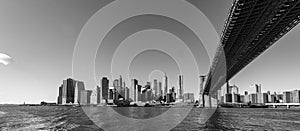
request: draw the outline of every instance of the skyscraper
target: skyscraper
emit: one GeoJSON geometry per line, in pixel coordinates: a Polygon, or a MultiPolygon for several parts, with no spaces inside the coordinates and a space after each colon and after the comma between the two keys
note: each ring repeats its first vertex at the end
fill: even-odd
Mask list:
{"type": "Polygon", "coordinates": [[[136,102],[139,101],[141,101],[141,95],[142,91],[141,93],[142,89],[142,86],[141,85],[137,85],[136,92],[136,102]]]}
{"type": "MultiPolygon", "coordinates": [[[[75,94],[76,82],[78,82],[70,78],[69,78],[65,80],[63,80],[63,84],[60,86],[59,91],[58,103],[61,104],[74,103],[76,101],[75,98],[75,94]]],[[[76,97],[78,97],[78,94],[76,94],[76,97]]]]}
{"type": "Polygon", "coordinates": [[[261,84],[257,85],[259,84],[253,84],[249,87],[252,88],[256,89],[255,90],[255,93],[262,93],[261,90],[261,84]]]}
{"type": "Polygon", "coordinates": [[[81,97],[80,92],[81,90],[85,90],[84,82],[80,81],[76,81],[75,91],[74,98],[74,103],[76,103],[80,102],[81,97]]]}
{"type": "Polygon", "coordinates": [[[158,97],[162,96],[163,95],[162,90],[162,82],[158,82],[158,97]]]}
{"type": "Polygon", "coordinates": [[[194,93],[185,93],[184,92],[183,97],[184,102],[193,103],[194,101],[194,93]]]}
{"type": "Polygon", "coordinates": [[[115,93],[116,97],[116,99],[119,99],[121,96],[121,91],[122,93],[121,89],[122,91],[121,87],[122,83],[120,83],[120,80],[122,80],[122,78],[118,79],[115,79],[113,83],[113,86],[116,91],[115,93]]]}
{"type": "Polygon", "coordinates": [[[153,84],[154,95],[155,97],[158,96],[159,92],[158,91],[158,86],[157,79],[154,79],[153,84]]]}
{"type": "Polygon", "coordinates": [[[166,73],[165,71],[164,82],[164,96],[166,96],[168,92],[168,78],[166,74],[166,73]]]}
{"type": "Polygon", "coordinates": [[[183,75],[179,75],[179,93],[178,91],[179,95],[178,93],[179,99],[183,99],[183,75]]]}
{"type": "Polygon", "coordinates": [[[128,87],[124,87],[125,91],[125,95],[124,99],[127,100],[129,100],[129,88],[128,87]]]}
{"type": "Polygon", "coordinates": [[[122,97],[122,98],[127,99],[125,97],[127,96],[125,94],[126,86],[125,82],[123,82],[121,88],[121,93],[120,93],[122,97]]]}
{"type": "Polygon", "coordinates": [[[137,91],[136,93],[138,82],[136,79],[132,79],[131,82],[131,87],[129,91],[129,95],[131,100],[134,101],[138,100],[136,98],[137,93],[136,95],[137,91]]]}
{"type": "Polygon", "coordinates": [[[292,98],[293,100],[292,99],[293,103],[300,103],[300,90],[295,90],[293,91],[292,92],[292,98]]]}
{"type": "Polygon", "coordinates": [[[62,104],[62,95],[63,85],[60,85],[59,90],[59,94],[57,100],[57,104],[62,104]]]}
{"type": "Polygon", "coordinates": [[[107,100],[108,98],[109,83],[109,79],[108,81],[107,77],[103,77],[101,81],[101,87],[102,85],[101,90],[101,99],[107,100]]]}
{"type": "Polygon", "coordinates": [[[96,87],[96,94],[97,100],[97,104],[100,104],[101,102],[101,87],[97,86],[96,87]]]}
{"type": "Polygon", "coordinates": [[[239,88],[235,85],[231,86],[229,86],[229,93],[234,94],[239,94],[239,88]]]}
{"type": "Polygon", "coordinates": [[[120,74],[119,81],[119,85],[122,90],[122,83],[123,85],[122,76],[120,74]]]}
{"type": "Polygon", "coordinates": [[[67,102],[67,80],[63,80],[62,94],[62,104],[66,104],[67,102]]]}
{"type": "Polygon", "coordinates": [[[284,92],[283,93],[283,102],[286,103],[292,103],[292,92],[288,91],[284,92]]]}
{"type": "Polygon", "coordinates": [[[66,103],[74,103],[74,99],[75,91],[76,81],[70,78],[69,78],[65,81],[67,81],[66,90],[66,103]]]}
{"type": "Polygon", "coordinates": [[[81,95],[80,104],[82,105],[86,105],[90,104],[90,100],[92,92],[93,91],[87,90],[80,90],[80,97],[81,95]]]}

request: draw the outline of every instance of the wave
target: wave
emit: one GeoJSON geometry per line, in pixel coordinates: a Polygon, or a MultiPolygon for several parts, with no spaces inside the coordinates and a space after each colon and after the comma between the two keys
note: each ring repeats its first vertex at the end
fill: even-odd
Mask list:
{"type": "Polygon", "coordinates": [[[0,111],[0,116],[7,114],[6,112],[0,111]]]}

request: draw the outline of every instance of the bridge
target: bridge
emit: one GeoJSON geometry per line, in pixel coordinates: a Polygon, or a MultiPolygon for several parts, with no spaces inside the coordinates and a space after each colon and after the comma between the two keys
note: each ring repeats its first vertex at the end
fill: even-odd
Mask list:
{"type": "Polygon", "coordinates": [[[300,0],[234,0],[233,4],[229,11],[229,14],[224,27],[221,38],[220,43],[209,71],[203,94],[206,95],[215,92],[235,75],[261,54],[265,51],[300,22],[300,0]],[[221,74],[226,74],[225,76],[221,74]]]}

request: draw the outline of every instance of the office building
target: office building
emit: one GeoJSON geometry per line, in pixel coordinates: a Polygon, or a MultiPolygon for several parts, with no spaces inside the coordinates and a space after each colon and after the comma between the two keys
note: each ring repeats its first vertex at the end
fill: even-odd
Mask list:
{"type": "Polygon", "coordinates": [[[274,94],[269,95],[271,96],[270,103],[277,103],[280,102],[276,100],[276,95],[274,94]]]}
{"type": "Polygon", "coordinates": [[[257,93],[257,103],[267,103],[268,101],[268,97],[267,93],[257,93]]]}
{"type": "Polygon", "coordinates": [[[67,102],[67,80],[63,80],[62,94],[62,104],[66,104],[67,102]]]}
{"type": "Polygon", "coordinates": [[[63,83],[60,89],[61,94],[59,94],[59,102],[57,103],[65,104],[72,103],[72,105],[75,101],[75,93],[76,81],[70,78],[66,79],[68,80],[63,80],[63,83]]]}
{"type": "Polygon", "coordinates": [[[293,99],[292,96],[292,92],[288,91],[284,92],[283,93],[283,102],[286,103],[292,103],[293,99]]]}
{"type": "Polygon", "coordinates": [[[119,87],[122,88],[123,87],[123,83],[122,76],[120,74],[119,81],[119,87]]]}
{"type": "Polygon", "coordinates": [[[229,103],[233,102],[232,99],[233,99],[233,95],[231,94],[226,94],[225,97],[225,102],[229,102],[229,103]]]}
{"type": "Polygon", "coordinates": [[[244,95],[240,95],[240,103],[245,103],[245,96],[244,95]]]}
{"type": "Polygon", "coordinates": [[[162,88],[162,82],[158,82],[158,95],[159,97],[163,95],[162,88]]]}
{"type": "Polygon", "coordinates": [[[67,96],[66,103],[74,103],[75,101],[75,96],[74,98],[75,94],[75,91],[76,81],[72,79],[68,78],[70,79],[67,79],[67,96]]]}
{"type": "Polygon", "coordinates": [[[97,104],[100,104],[101,102],[101,87],[97,86],[96,87],[96,94],[95,92],[97,100],[97,104]]]}
{"type": "Polygon", "coordinates": [[[90,104],[91,100],[90,100],[92,92],[93,91],[87,90],[80,90],[80,97],[81,95],[80,104],[82,105],[86,105],[90,104]]]}
{"type": "Polygon", "coordinates": [[[250,103],[258,103],[257,100],[257,94],[251,94],[250,93],[249,98],[250,103]]]}
{"type": "Polygon", "coordinates": [[[156,98],[159,94],[158,89],[158,83],[157,79],[154,79],[153,82],[153,87],[154,95],[156,98]]]}
{"type": "Polygon", "coordinates": [[[108,100],[117,100],[117,93],[115,92],[117,92],[115,88],[113,87],[109,87],[108,94],[108,100]]]}
{"type": "Polygon", "coordinates": [[[76,81],[76,82],[75,86],[76,84],[75,88],[74,101],[75,104],[79,104],[77,103],[80,102],[81,96],[80,92],[81,90],[85,90],[84,82],[80,81],[76,81]]]}
{"type": "Polygon", "coordinates": [[[60,85],[59,90],[59,94],[57,100],[57,104],[62,104],[62,95],[63,85],[60,85]]]}
{"type": "Polygon", "coordinates": [[[252,88],[256,89],[255,90],[255,93],[262,93],[261,90],[261,84],[253,84],[249,87],[252,88]]]}
{"type": "Polygon", "coordinates": [[[232,94],[239,94],[239,90],[237,86],[235,85],[231,86],[229,86],[229,93],[232,94]]]}
{"type": "Polygon", "coordinates": [[[142,90],[142,86],[141,85],[137,85],[136,94],[136,101],[141,101],[142,90]]]}
{"type": "Polygon", "coordinates": [[[292,91],[292,99],[293,103],[300,103],[300,90],[296,90],[292,91]]]}
{"type": "Polygon", "coordinates": [[[84,82],[75,80],[70,78],[63,80],[63,84],[59,87],[59,93],[57,103],[60,104],[80,104],[81,98],[81,91],[84,90],[85,90],[84,82]]]}
{"type": "Polygon", "coordinates": [[[164,96],[166,96],[168,92],[167,93],[168,89],[168,78],[166,73],[165,71],[164,82],[164,96]]]}
{"type": "Polygon", "coordinates": [[[249,103],[250,101],[250,95],[247,94],[249,93],[245,93],[244,98],[244,103],[249,103]]]}
{"type": "Polygon", "coordinates": [[[105,102],[108,98],[108,94],[109,86],[109,79],[108,81],[107,77],[103,77],[101,81],[101,92],[100,90],[101,94],[101,100],[102,98],[105,102]]]}
{"type": "Polygon", "coordinates": [[[184,93],[183,96],[183,101],[189,103],[194,103],[194,99],[195,101],[194,97],[194,93],[184,93]]]}
{"type": "Polygon", "coordinates": [[[129,100],[129,88],[127,87],[125,87],[125,98],[123,99],[128,100],[129,100]]]}
{"type": "Polygon", "coordinates": [[[184,94],[183,87],[183,75],[179,75],[179,86],[178,97],[179,99],[183,99],[183,92],[184,94]]]}
{"type": "Polygon", "coordinates": [[[137,99],[136,95],[137,97],[137,92],[136,91],[138,87],[137,88],[138,84],[138,81],[136,79],[132,79],[131,82],[131,87],[129,91],[129,95],[131,100],[135,102],[137,101],[136,97],[137,99]]]}
{"type": "Polygon", "coordinates": [[[284,101],[283,98],[284,97],[283,94],[276,94],[276,99],[278,103],[282,103],[284,101]]]}

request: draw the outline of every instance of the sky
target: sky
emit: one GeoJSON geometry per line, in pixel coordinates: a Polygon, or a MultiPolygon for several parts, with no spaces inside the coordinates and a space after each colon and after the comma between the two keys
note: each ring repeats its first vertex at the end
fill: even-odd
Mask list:
{"type": "MultiPolygon", "coordinates": [[[[9,103],[39,103],[43,101],[55,102],[57,98],[59,85],[62,84],[62,80],[72,76],[72,66],[73,54],[77,39],[82,29],[89,19],[102,7],[111,1],[109,0],[22,0],[2,0],[0,3],[0,53],[5,53],[13,58],[13,62],[5,66],[0,65],[0,104],[9,103]]],[[[95,61],[96,81],[100,80],[101,76],[109,75],[110,80],[114,78],[118,78],[120,73],[127,80],[132,77],[139,78],[142,84],[147,80],[162,76],[162,72],[166,72],[170,78],[170,85],[177,85],[178,72],[184,73],[184,86],[188,87],[187,91],[192,92],[197,92],[198,80],[196,73],[202,74],[208,72],[209,61],[205,51],[201,51],[196,57],[202,59],[195,62],[191,56],[192,51],[185,45],[187,41],[181,40],[191,35],[182,36],[171,34],[172,30],[147,29],[128,35],[122,42],[114,56],[111,66],[111,72],[107,72],[103,73],[101,64],[103,55],[101,55],[103,48],[98,49],[95,61]],[[199,71],[194,71],[194,67],[200,67],[199,71]],[[166,46],[171,43],[175,46],[166,46]],[[188,82],[196,79],[197,82],[188,82]],[[148,50],[143,50],[142,48],[147,47],[148,50]]],[[[300,46],[299,42],[300,27],[296,26],[292,31],[282,38],[232,79],[230,83],[238,86],[241,91],[247,90],[251,91],[249,85],[257,83],[262,85],[262,91],[280,91],[300,89],[298,82],[300,71],[297,67],[300,67],[299,53],[300,46]]],[[[189,2],[195,4],[206,16],[215,28],[220,37],[232,0],[189,0],[189,2]]],[[[167,21],[167,19],[154,16],[160,21],[167,21]]],[[[197,49],[203,50],[203,46],[191,46],[197,49]]],[[[110,32],[113,34],[118,32],[118,30],[110,32]]],[[[142,17],[136,19],[143,21],[142,17]]],[[[110,40],[108,36],[105,40],[110,40]]],[[[147,25],[153,23],[150,21],[147,25]]],[[[172,26],[176,25],[175,21],[172,26]]],[[[93,87],[85,87],[90,89],[93,87]]]]}

